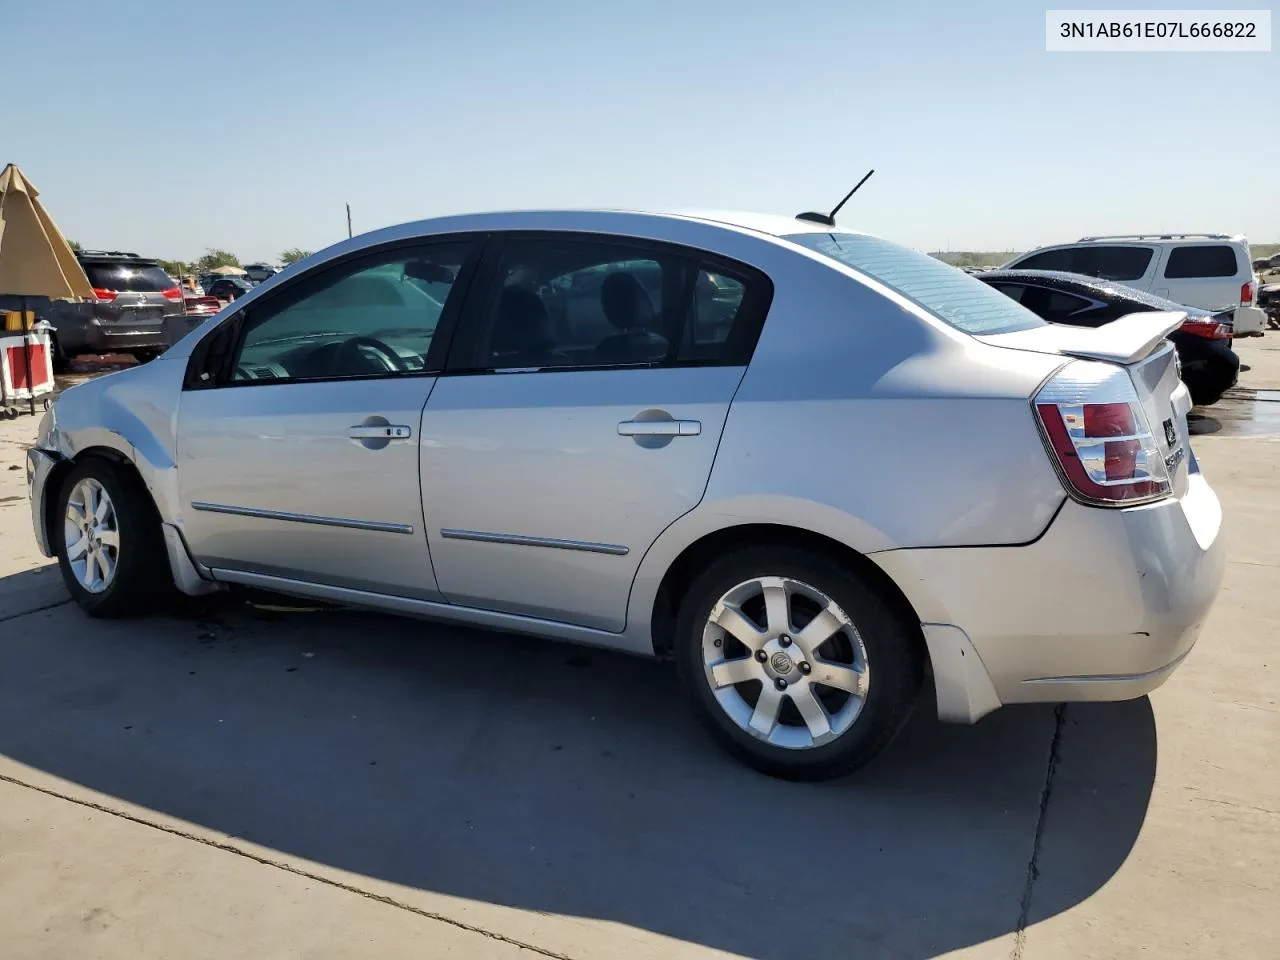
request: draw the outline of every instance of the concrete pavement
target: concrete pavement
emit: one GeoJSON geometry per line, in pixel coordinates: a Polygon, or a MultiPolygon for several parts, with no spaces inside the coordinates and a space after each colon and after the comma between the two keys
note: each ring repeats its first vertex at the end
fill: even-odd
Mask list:
{"type": "MultiPolygon", "coordinates": [[[[828,785],[779,784],[743,770],[711,746],[683,711],[668,666],[519,638],[346,612],[274,615],[223,599],[175,619],[93,623],[69,605],[30,540],[21,471],[9,471],[35,424],[0,423],[0,670],[0,954],[12,958],[435,957],[1011,957],[1280,956],[1276,748],[1280,735],[1273,625],[1280,610],[1280,435],[1241,436],[1224,407],[1194,443],[1202,465],[1224,501],[1232,550],[1226,584],[1196,652],[1152,698],[1121,704],[1002,709],[973,728],[944,727],[920,710],[900,740],[862,776],[828,785]]],[[[1243,384],[1280,387],[1280,354],[1270,337],[1238,345],[1251,370],[1243,384]]]]}

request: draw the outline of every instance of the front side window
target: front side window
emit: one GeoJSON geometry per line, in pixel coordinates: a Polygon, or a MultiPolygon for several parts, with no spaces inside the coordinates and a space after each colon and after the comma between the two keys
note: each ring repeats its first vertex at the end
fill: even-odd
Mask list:
{"type": "Polygon", "coordinates": [[[1040,326],[1043,321],[985,282],[932,257],[872,236],[840,232],[799,234],[784,238],[848,266],[894,290],[956,329],[974,336],[1004,333],[1040,326]]]}
{"type": "Polygon", "coordinates": [[[489,370],[507,370],[698,363],[744,362],[755,340],[743,334],[753,325],[756,334],[767,305],[748,299],[749,275],[701,263],[697,254],[579,238],[546,237],[514,239],[504,244],[472,353],[465,366],[489,370]]]}
{"type": "Polygon", "coordinates": [[[296,294],[284,294],[248,311],[241,349],[233,364],[232,380],[303,380],[394,375],[422,371],[437,327],[472,245],[463,241],[389,252],[330,269],[302,283],[296,294]]]}
{"type": "Polygon", "coordinates": [[[1235,250],[1228,245],[1189,245],[1176,247],[1171,250],[1165,267],[1164,276],[1170,279],[1211,278],[1227,278],[1234,277],[1238,269],[1235,250]]]}

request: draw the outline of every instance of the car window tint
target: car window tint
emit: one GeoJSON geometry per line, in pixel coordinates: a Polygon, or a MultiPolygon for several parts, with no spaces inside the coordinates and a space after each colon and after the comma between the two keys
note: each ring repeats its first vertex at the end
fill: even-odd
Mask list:
{"type": "Polygon", "coordinates": [[[1071,272],[1073,249],[1059,249],[1037,253],[1017,262],[1014,266],[1018,269],[1050,270],[1071,272]]]}
{"type": "Polygon", "coordinates": [[[1031,328],[1043,324],[1039,318],[981,280],[929,256],[872,236],[841,232],[797,234],[786,238],[846,265],[880,282],[916,303],[949,325],[971,335],[989,335],[1031,328]]]}
{"type": "Polygon", "coordinates": [[[1089,300],[1052,288],[1037,286],[1028,286],[1021,299],[1022,304],[1046,321],[1058,323],[1067,322],[1074,322],[1073,316],[1091,305],[1089,300]]]}
{"type": "Polygon", "coordinates": [[[242,348],[234,367],[233,380],[287,379],[299,380],[403,374],[423,370],[430,344],[471,244],[457,243],[390,253],[324,272],[301,288],[302,292],[250,309],[242,348]]]}
{"type": "Polygon", "coordinates": [[[1235,277],[1238,268],[1235,249],[1226,245],[1196,245],[1175,247],[1170,251],[1163,275],[1168,279],[1191,278],[1218,278],[1235,277]]]}
{"type": "Polygon", "coordinates": [[[91,263],[83,265],[92,287],[107,290],[121,292],[157,292],[173,288],[175,284],[159,265],[113,264],[96,264],[91,263]]]}
{"type": "Polygon", "coordinates": [[[1026,288],[1023,284],[1005,283],[990,283],[992,287],[1017,302],[1021,303],[1026,288]]]}
{"type": "Polygon", "coordinates": [[[1152,248],[1136,246],[1097,245],[1090,244],[1037,253],[1017,262],[1016,268],[1060,271],[1119,281],[1129,281],[1139,279],[1145,274],[1154,254],[1152,248]]]}
{"type": "MultiPolygon", "coordinates": [[[[733,334],[745,328],[749,279],[699,263],[697,256],[606,241],[547,237],[513,239],[505,242],[470,366],[495,370],[699,363],[747,362],[743,358],[744,339],[733,334]]],[[[755,343],[745,343],[746,357],[755,343]]]]}

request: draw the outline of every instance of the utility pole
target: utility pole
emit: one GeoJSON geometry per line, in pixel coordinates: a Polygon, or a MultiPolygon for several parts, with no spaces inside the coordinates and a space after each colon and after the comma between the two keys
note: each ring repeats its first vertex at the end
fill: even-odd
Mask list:
{"type": "Polygon", "coordinates": [[[348,237],[351,238],[353,234],[352,233],[351,211],[350,204],[346,203],[346,212],[348,232],[348,237]]]}

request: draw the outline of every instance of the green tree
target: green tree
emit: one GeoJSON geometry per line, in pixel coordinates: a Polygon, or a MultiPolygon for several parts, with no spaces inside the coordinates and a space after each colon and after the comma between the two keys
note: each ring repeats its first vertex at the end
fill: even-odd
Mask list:
{"type": "Polygon", "coordinates": [[[288,267],[310,256],[312,251],[299,248],[289,248],[279,254],[279,260],[284,267],[288,267]]]}
{"type": "Polygon", "coordinates": [[[163,270],[169,275],[176,278],[180,278],[186,273],[188,269],[186,264],[180,261],[176,261],[160,260],[159,263],[163,270]]]}
{"type": "Polygon", "coordinates": [[[73,251],[78,252],[83,249],[80,243],[74,240],[68,240],[68,245],[73,251]]]}
{"type": "Polygon", "coordinates": [[[195,266],[199,272],[207,272],[217,267],[226,266],[240,267],[240,263],[238,257],[230,251],[210,248],[196,261],[195,266]]]}

